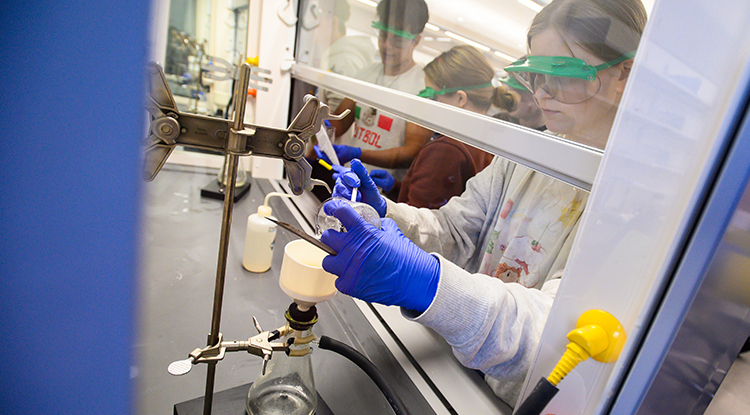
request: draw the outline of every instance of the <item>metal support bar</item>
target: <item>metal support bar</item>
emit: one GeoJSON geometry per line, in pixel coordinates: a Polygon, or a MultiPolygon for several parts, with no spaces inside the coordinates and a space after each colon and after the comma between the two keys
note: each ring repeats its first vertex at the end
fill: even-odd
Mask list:
{"type": "MultiPolygon", "coordinates": [[[[246,100],[239,99],[235,105],[233,128],[230,132],[227,147],[228,168],[221,229],[219,244],[219,248],[216,279],[214,293],[211,329],[208,341],[209,347],[219,343],[221,317],[228,251],[229,239],[231,228],[232,216],[238,164],[238,156],[232,152],[241,150],[240,141],[244,142],[241,135],[236,132],[244,128],[244,114],[246,106],[246,100]]],[[[204,415],[211,415],[211,410],[216,368],[216,362],[210,362],[208,366],[204,404],[204,415]]],[[[242,97],[241,91],[246,91],[249,80],[250,68],[249,64],[243,64],[240,69],[240,78],[236,86],[235,97],[242,97]]]]}

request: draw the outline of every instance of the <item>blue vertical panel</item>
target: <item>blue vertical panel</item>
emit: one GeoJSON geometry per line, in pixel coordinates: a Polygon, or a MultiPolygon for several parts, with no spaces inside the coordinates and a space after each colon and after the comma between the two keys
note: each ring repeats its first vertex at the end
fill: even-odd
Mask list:
{"type": "Polygon", "coordinates": [[[0,116],[3,136],[0,140],[0,236],[0,317],[3,361],[0,367],[3,397],[0,401],[0,413],[27,414],[61,413],[116,414],[132,412],[130,389],[131,344],[134,333],[134,313],[140,184],[138,176],[139,142],[143,136],[142,77],[147,48],[148,3],[144,0],[119,1],[62,1],[30,2],[4,1],[0,7],[3,23],[0,52],[0,116]]]}

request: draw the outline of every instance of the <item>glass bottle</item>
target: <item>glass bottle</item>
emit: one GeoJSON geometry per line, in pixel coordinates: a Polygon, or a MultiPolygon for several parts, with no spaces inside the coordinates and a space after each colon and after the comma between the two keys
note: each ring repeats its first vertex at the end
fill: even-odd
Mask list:
{"type": "MultiPolygon", "coordinates": [[[[252,385],[249,390],[246,402],[247,415],[311,415],[315,412],[317,405],[317,393],[315,388],[312,369],[311,350],[308,344],[291,344],[289,356],[282,352],[274,352],[268,364],[265,374],[261,374],[252,385]],[[306,353],[298,357],[296,353],[306,353]]],[[[290,337],[301,339],[307,338],[312,335],[311,327],[301,331],[292,329],[287,324],[288,334],[279,340],[286,343],[290,337]]]]}
{"type": "MultiPolygon", "coordinates": [[[[221,187],[225,187],[227,184],[228,170],[229,168],[228,155],[225,154],[222,168],[220,168],[217,175],[217,179],[221,187]]],[[[237,163],[238,164],[237,169],[236,188],[244,186],[247,182],[247,171],[244,169],[243,164],[240,158],[237,163]]]]}

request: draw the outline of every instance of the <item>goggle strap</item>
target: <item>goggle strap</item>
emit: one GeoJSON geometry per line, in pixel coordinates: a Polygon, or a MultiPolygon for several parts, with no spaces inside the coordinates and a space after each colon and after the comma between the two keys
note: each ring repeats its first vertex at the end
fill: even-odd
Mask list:
{"type": "Polygon", "coordinates": [[[371,24],[371,27],[388,32],[403,38],[410,40],[414,40],[418,35],[413,34],[403,30],[394,29],[387,26],[382,23],[374,20],[371,24]]]}
{"type": "Polygon", "coordinates": [[[460,90],[471,90],[484,88],[488,87],[492,87],[492,81],[487,83],[478,85],[470,86],[464,86],[451,88],[447,88],[439,90],[435,90],[429,87],[426,88],[418,93],[418,96],[425,98],[431,98],[437,95],[443,95],[452,93],[456,92],[460,90]]]}
{"type": "Polygon", "coordinates": [[[614,66],[618,64],[634,57],[636,53],[636,49],[632,51],[627,53],[612,61],[604,63],[600,65],[594,66],[594,68],[597,72],[610,67],[614,66]]]}

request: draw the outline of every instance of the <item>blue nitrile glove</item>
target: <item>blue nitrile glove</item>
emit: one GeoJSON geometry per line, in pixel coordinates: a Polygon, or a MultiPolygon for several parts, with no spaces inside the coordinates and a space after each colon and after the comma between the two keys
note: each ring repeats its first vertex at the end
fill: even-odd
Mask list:
{"type": "Polygon", "coordinates": [[[339,165],[333,164],[327,155],[315,144],[314,150],[318,159],[322,160],[330,167],[333,172],[332,176],[335,181],[340,174],[346,171],[349,171],[349,168],[339,165]]]}
{"type": "Polygon", "coordinates": [[[335,183],[332,196],[335,197],[341,197],[347,199],[351,199],[352,187],[359,187],[359,192],[358,200],[371,206],[376,210],[381,218],[385,217],[387,206],[386,200],[380,193],[377,186],[368,173],[366,169],[358,159],[353,159],[350,164],[351,166],[351,172],[347,172],[339,176],[335,183]],[[359,184],[355,179],[359,178],[359,184]]]}
{"type": "Polygon", "coordinates": [[[342,233],[330,229],[323,232],[321,240],[339,254],[326,256],[321,264],[326,271],[339,276],[335,283],[337,289],[343,293],[370,302],[400,306],[422,313],[427,310],[436,295],[440,273],[440,264],[438,259],[419,248],[402,234],[395,222],[389,218],[382,221],[383,229],[377,229],[359,216],[349,204],[335,200],[326,203],[324,207],[325,212],[338,218],[348,231],[342,233]]]}
{"type": "Polygon", "coordinates": [[[375,169],[370,171],[370,176],[377,186],[381,188],[386,193],[390,191],[393,187],[395,183],[395,179],[388,171],[379,169],[375,169]]]}
{"type": "Polygon", "coordinates": [[[328,164],[332,166],[334,165],[328,156],[320,149],[318,144],[315,144],[313,148],[318,158],[318,159],[322,159],[324,161],[328,164]]]}
{"type": "Polygon", "coordinates": [[[348,168],[343,166],[337,165],[331,165],[333,172],[332,177],[335,181],[336,180],[344,173],[352,171],[348,168]]]}
{"type": "MultiPolygon", "coordinates": [[[[350,169],[347,170],[339,174],[336,180],[332,194],[332,197],[339,197],[351,200],[353,188],[359,188],[361,184],[359,177],[350,169]]],[[[357,201],[361,201],[362,194],[358,192],[357,197],[357,201]]]]}
{"type": "Polygon", "coordinates": [[[349,146],[345,145],[333,145],[334,150],[341,164],[343,165],[350,162],[353,159],[357,159],[361,157],[362,153],[362,149],[358,147],[349,146]]]}

